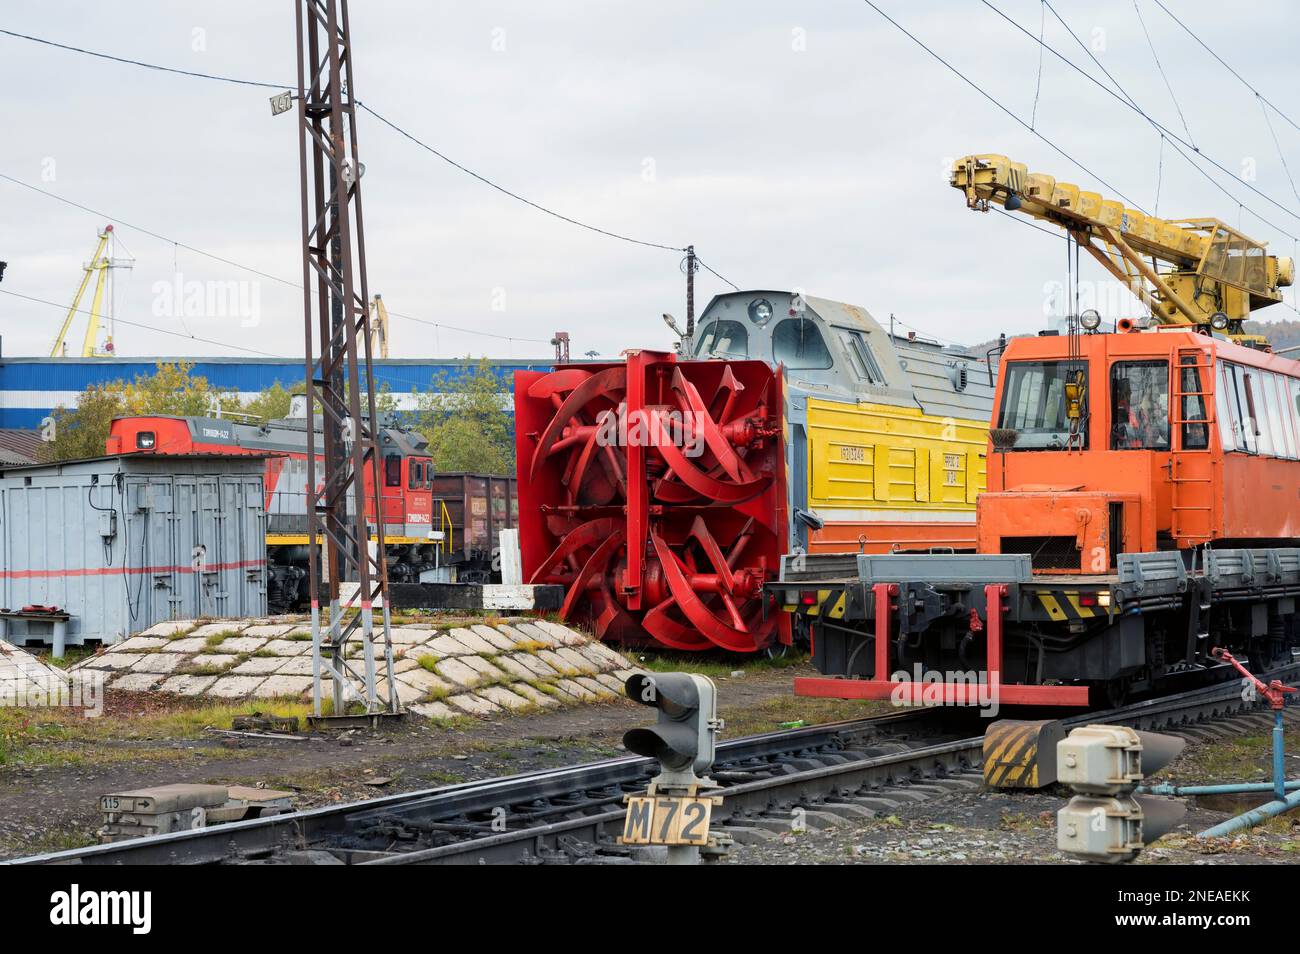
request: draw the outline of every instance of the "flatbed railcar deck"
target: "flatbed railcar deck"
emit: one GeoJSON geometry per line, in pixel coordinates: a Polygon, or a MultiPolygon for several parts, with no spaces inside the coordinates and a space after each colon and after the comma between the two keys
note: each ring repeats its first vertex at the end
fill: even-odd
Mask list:
{"type": "Polygon", "coordinates": [[[1033,574],[1027,554],[797,554],[784,558],[779,581],[767,585],[774,607],[791,613],[812,644],[814,664],[825,676],[796,679],[796,691],[802,695],[891,700],[903,703],[975,704],[995,684],[1003,704],[1085,706],[1181,681],[1193,680],[1224,668],[1207,657],[1211,641],[1244,644],[1261,666],[1287,657],[1295,640],[1295,600],[1300,594],[1300,548],[1197,550],[1198,564],[1188,567],[1185,555],[1176,551],[1118,555],[1116,572],[1100,574],[1033,574]]]}

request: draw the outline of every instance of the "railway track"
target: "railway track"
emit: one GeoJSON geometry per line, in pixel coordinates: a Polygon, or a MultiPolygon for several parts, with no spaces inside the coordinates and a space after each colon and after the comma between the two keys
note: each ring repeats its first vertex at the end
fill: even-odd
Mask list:
{"type": "MultiPolygon", "coordinates": [[[[464,864],[627,863],[640,859],[615,842],[623,824],[623,795],[642,792],[656,768],[651,760],[629,756],[569,767],[407,793],[184,832],[17,859],[14,864],[464,864]]],[[[724,803],[714,814],[714,830],[743,843],[757,827],[770,829],[798,821],[814,826],[885,811],[903,801],[935,797],[955,789],[974,789],[981,784],[982,725],[970,710],[925,709],[741,738],[719,744],[713,777],[723,785],[724,803]]],[[[1066,726],[1105,721],[1142,729],[1195,731],[1198,725],[1237,718],[1257,710],[1234,681],[1109,710],[1069,716],[1066,726]]],[[[1300,663],[1262,674],[1262,678],[1296,679],[1300,663]]]]}

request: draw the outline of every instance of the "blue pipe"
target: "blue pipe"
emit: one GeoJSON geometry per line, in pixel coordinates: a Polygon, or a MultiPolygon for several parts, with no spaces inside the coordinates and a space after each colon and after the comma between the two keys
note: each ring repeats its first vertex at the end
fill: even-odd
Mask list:
{"type": "Polygon", "coordinates": [[[1300,807],[1300,790],[1279,801],[1272,801],[1251,811],[1239,815],[1198,834],[1198,838],[1222,837],[1253,826],[1271,818],[1300,807]]]}
{"type": "Polygon", "coordinates": [[[1285,800],[1286,796],[1284,752],[1283,721],[1283,711],[1279,708],[1274,711],[1275,718],[1272,735],[1273,749],[1273,768],[1274,796],[1277,801],[1285,800]]]}
{"type": "MultiPolygon", "coordinates": [[[[1213,785],[1202,785],[1180,786],[1167,783],[1139,787],[1136,791],[1140,793],[1170,796],[1189,796],[1269,792],[1276,793],[1276,786],[1272,781],[1262,783],[1237,783],[1213,785]]],[[[1285,782],[1285,790],[1290,791],[1300,790],[1300,780],[1285,782]]]]}
{"type": "Polygon", "coordinates": [[[1261,790],[1271,790],[1274,795],[1274,800],[1248,812],[1241,814],[1198,834],[1199,838],[1221,837],[1256,825],[1267,819],[1282,814],[1300,806],[1300,791],[1294,791],[1288,796],[1287,791],[1291,789],[1300,789],[1300,783],[1285,781],[1283,725],[1283,713],[1279,708],[1275,713],[1272,735],[1273,751],[1273,781],[1271,785],[1260,785],[1252,789],[1241,786],[1208,786],[1204,788],[1234,789],[1238,791],[1261,790]]]}

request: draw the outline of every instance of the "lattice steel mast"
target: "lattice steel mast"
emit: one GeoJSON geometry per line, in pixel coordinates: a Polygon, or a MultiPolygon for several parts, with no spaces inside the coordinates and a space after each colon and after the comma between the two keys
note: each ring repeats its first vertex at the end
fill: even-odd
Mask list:
{"type": "Polygon", "coordinates": [[[322,669],[328,666],[332,680],[333,716],[345,715],[348,703],[359,697],[369,714],[398,711],[392,676],[393,661],[382,519],[367,525],[365,474],[369,468],[374,514],[383,514],[378,451],[360,181],[364,168],[358,156],[353,75],[346,0],[302,0],[297,6],[298,58],[298,106],[306,371],[308,399],[307,454],[308,532],[321,545],[308,547],[313,647],[313,698],[315,715],[322,715],[322,669]],[[376,677],[373,604],[381,604],[385,699],[376,677]],[[323,427],[323,475],[317,480],[315,420],[319,412],[323,427]],[[364,671],[358,674],[346,652],[359,635],[364,671]],[[328,640],[322,631],[321,594],[328,598],[328,640]],[[358,585],[345,601],[339,597],[343,578],[358,585]]]}

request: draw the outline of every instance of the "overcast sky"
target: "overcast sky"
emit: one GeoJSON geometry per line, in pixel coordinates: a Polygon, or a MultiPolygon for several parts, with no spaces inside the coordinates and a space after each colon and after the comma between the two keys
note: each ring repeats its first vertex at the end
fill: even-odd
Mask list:
{"type": "MultiPolygon", "coordinates": [[[[447,155],[537,202],[594,225],[670,246],[694,243],[702,259],[741,288],[794,289],[862,305],[884,322],[890,314],[932,336],[967,343],[1042,327],[1051,282],[1064,280],[1065,243],[998,214],[976,215],[947,184],[948,162],[970,152],[998,152],[1116,198],[1097,176],[1150,213],[1156,206],[1160,136],[1142,119],[1048,54],[1037,97],[1036,129],[1093,172],[1084,172],[956,77],[864,3],[855,0],[622,3],[371,0],[351,5],[357,96],[447,155]]],[[[293,115],[270,116],[269,91],[162,74],[0,36],[0,172],[105,213],[89,214],[0,179],[0,258],[9,262],[0,290],[67,304],[101,227],[113,221],[134,270],[120,273],[115,307],[122,318],[283,356],[301,355],[301,292],[137,232],[133,224],[293,282],[300,278],[297,150],[293,115]],[[214,304],[168,300],[178,271],[184,282],[241,282],[247,314],[211,315],[214,304]]],[[[680,254],[617,242],[548,217],[451,168],[363,114],[359,127],[371,288],[396,312],[527,340],[508,342],[393,319],[393,356],[546,357],[552,331],[568,330],[576,353],[670,344],[660,313],[684,314],[680,254]]],[[[1262,224],[1165,146],[1158,210],[1167,217],[1216,216],[1292,255],[1300,208],[1257,100],[1150,0],[1137,1],[1195,144],[1290,211],[1215,173],[1232,193],[1275,224],[1262,224]]],[[[186,69],[287,84],[296,79],[293,3],[5,0],[0,27],[76,46],[186,69]]],[[[1027,120],[1034,109],[1039,46],[977,0],[877,3],[1009,110],[1027,120]]],[[[1295,45],[1300,15],[1289,1],[1164,0],[1168,7],[1289,116],[1300,121],[1295,45]]],[[[1189,137],[1153,59],[1132,2],[1059,1],[1053,4],[1140,106],[1183,138],[1189,137]]],[[[0,294],[4,355],[47,354],[62,310],[0,294]]],[[[120,355],[240,353],[138,328],[117,327],[120,355]]],[[[1293,172],[1300,175],[1300,131],[1275,114],[1271,122],[1293,172]]],[[[1036,0],[993,0],[1037,37],[1042,7],[1036,0]]],[[[1101,76],[1049,12],[1045,41],[1101,76]]],[[[699,305],[726,287],[704,272],[696,289],[699,305]]],[[[1105,314],[1138,312],[1122,295],[1102,295],[1105,314]]],[[[1259,317],[1297,317],[1283,305],[1259,317]]]]}

